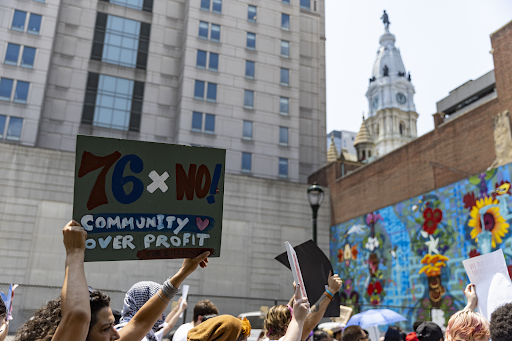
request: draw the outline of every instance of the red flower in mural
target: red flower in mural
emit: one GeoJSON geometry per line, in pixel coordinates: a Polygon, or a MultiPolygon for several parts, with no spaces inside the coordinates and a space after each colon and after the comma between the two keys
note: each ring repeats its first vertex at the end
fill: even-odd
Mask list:
{"type": "Polygon", "coordinates": [[[374,291],[374,287],[373,283],[370,283],[368,286],[367,290],[367,294],[370,296],[372,295],[374,291]]]}
{"type": "Polygon", "coordinates": [[[463,200],[464,204],[464,208],[471,210],[472,207],[476,205],[476,200],[477,200],[474,193],[472,192],[464,195],[463,200]]]}
{"type": "Polygon", "coordinates": [[[338,262],[340,262],[340,264],[343,260],[344,259],[343,255],[343,251],[344,250],[340,249],[338,251],[337,259],[338,257],[338,262]]]}
{"type": "Polygon", "coordinates": [[[429,234],[433,234],[437,228],[437,224],[441,222],[442,218],[442,212],[439,208],[438,210],[437,208],[433,210],[429,206],[423,213],[423,215],[425,219],[425,221],[423,225],[423,230],[427,232],[429,234]]]}
{"type": "Polygon", "coordinates": [[[381,293],[383,289],[381,283],[378,281],[377,281],[374,286],[374,290],[375,290],[377,294],[380,294],[381,293]]]}
{"type": "Polygon", "coordinates": [[[480,253],[476,250],[478,249],[472,249],[469,253],[469,257],[471,258],[475,257],[480,256],[480,253]]]}

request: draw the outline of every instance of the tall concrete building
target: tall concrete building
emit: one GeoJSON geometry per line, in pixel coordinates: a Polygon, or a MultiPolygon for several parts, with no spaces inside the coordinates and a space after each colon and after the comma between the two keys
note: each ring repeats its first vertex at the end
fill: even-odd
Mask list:
{"type": "Polygon", "coordinates": [[[88,0],[76,1],[54,0],[6,0],[1,3],[0,54],[3,62],[0,66],[2,117],[5,139],[24,145],[68,151],[74,151],[76,134],[83,134],[180,144],[208,146],[227,149],[227,171],[236,174],[245,173],[264,178],[285,178],[295,182],[305,182],[308,175],[325,162],[325,32],[324,2],[320,0],[282,1],[178,0],[88,0]]]}
{"type": "MultiPolygon", "coordinates": [[[[311,212],[307,197],[306,177],[325,162],[325,17],[324,0],[1,0],[0,5],[0,220],[0,282],[62,286],[64,259],[61,230],[72,214],[75,137],[80,134],[222,148],[227,150],[221,258],[212,259],[207,270],[194,273],[190,278],[191,293],[288,299],[292,293],[290,272],[273,258],[284,251],[284,240],[295,246],[311,238],[311,212]]],[[[90,286],[105,289],[126,289],[139,280],[162,281],[179,268],[180,261],[155,260],[147,262],[86,263],[86,274],[90,286]]],[[[318,244],[328,253],[329,199],[320,208],[318,220],[318,244]]],[[[28,313],[43,302],[30,299],[26,291],[19,289],[20,310],[28,313]]],[[[244,300],[237,304],[238,311],[220,307],[221,311],[232,314],[259,309],[256,301],[244,300]]]]}

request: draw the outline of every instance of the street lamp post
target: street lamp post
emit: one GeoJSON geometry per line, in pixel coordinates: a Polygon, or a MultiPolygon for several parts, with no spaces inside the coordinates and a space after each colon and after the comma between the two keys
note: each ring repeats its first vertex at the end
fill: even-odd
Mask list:
{"type": "Polygon", "coordinates": [[[313,225],[313,240],[316,245],[317,243],[317,213],[320,206],[322,202],[324,194],[323,188],[315,183],[307,190],[309,202],[311,206],[313,213],[312,223],[313,225]]]}

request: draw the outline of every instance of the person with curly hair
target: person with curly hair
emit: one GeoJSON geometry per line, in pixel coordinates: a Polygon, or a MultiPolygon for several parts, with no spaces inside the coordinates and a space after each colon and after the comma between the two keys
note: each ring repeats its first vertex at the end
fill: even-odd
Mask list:
{"type": "Polygon", "coordinates": [[[490,329],[490,336],[493,341],[507,341],[512,340],[512,303],[509,303],[499,307],[491,314],[490,329]]]}
{"type": "Polygon", "coordinates": [[[84,268],[85,244],[87,233],[76,221],[71,221],[63,228],[64,244],[66,250],[65,277],[59,302],[54,300],[52,305],[48,304],[37,312],[35,317],[23,327],[21,336],[28,336],[24,341],[70,341],[111,341],[115,340],[128,341],[141,341],[150,331],[155,323],[162,315],[171,299],[177,293],[179,285],[199,266],[207,267],[209,252],[205,252],[192,259],[185,259],[180,269],[177,273],[165,282],[160,290],[143,305],[122,330],[118,332],[114,327],[115,319],[109,306],[110,300],[108,296],[100,292],[94,291],[89,294],[84,268]],[[40,326],[32,322],[45,315],[51,321],[40,326]],[[28,339],[29,335],[36,335],[37,332],[37,339],[28,339]]]}
{"type": "Polygon", "coordinates": [[[481,315],[474,312],[478,302],[475,287],[473,284],[469,284],[466,288],[464,292],[468,300],[467,306],[462,310],[456,313],[451,316],[446,329],[446,341],[488,341],[489,337],[491,336],[489,328],[489,322],[481,315]]]}

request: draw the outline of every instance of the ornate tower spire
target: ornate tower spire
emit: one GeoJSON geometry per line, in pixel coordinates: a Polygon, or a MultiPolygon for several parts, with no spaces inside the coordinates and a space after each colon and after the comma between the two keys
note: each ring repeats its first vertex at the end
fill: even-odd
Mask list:
{"type": "Polygon", "coordinates": [[[375,155],[374,150],[375,145],[372,136],[369,131],[367,126],[363,114],[363,121],[361,125],[360,129],[354,141],[354,147],[356,148],[357,152],[358,161],[365,161],[375,155]]]}
{"type": "Polygon", "coordinates": [[[385,31],[379,39],[380,46],[377,52],[366,96],[368,100],[369,114],[366,123],[375,143],[375,151],[378,156],[382,156],[417,137],[417,129],[416,124],[418,115],[414,103],[413,98],[415,91],[410,78],[406,74],[406,70],[399,50],[395,46],[395,37],[389,30],[389,17],[385,11],[381,18],[385,27],[385,31]]]}
{"type": "Polygon", "coordinates": [[[339,155],[336,147],[334,141],[334,135],[331,135],[331,142],[329,148],[327,152],[327,162],[332,162],[337,160],[339,155]]]}

